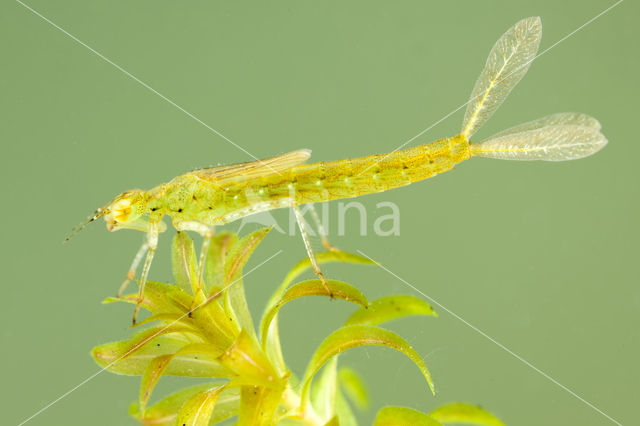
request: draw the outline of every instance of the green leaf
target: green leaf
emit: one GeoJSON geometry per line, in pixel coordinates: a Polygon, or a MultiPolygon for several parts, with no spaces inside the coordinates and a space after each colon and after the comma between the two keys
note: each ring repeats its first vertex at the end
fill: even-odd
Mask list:
{"type": "Polygon", "coordinates": [[[172,251],[172,264],[174,276],[177,284],[184,290],[193,292],[197,286],[198,276],[198,270],[195,250],[193,240],[184,232],[177,232],[173,240],[172,251]]]}
{"type": "Polygon", "coordinates": [[[179,349],[177,352],[158,356],[152,359],[148,365],[141,379],[139,402],[140,411],[144,414],[146,405],[150,397],[151,393],[157,382],[164,373],[169,364],[175,356],[186,355],[199,355],[205,358],[214,359],[220,355],[215,346],[209,344],[199,343],[187,345],[179,349]]]}
{"type": "MultiPolygon", "coordinates": [[[[130,414],[139,420],[143,425],[166,426],[174,426],[176,423],[176,418],[179,411],[186,401],[196,394],[203,391],[226,384],[220,381],[219,383],[210,383],[198,385],[186,388],[172,394],[164,398],[148,408],[143,415],[139,412],[137,404],[133,403],[130,409],[130,414]]],[[[237,413],[240,401],[239,388],[226,388],[218,398],[213,416],[211,422],[219,422],[231,417],[237,413]]]]}
{"type": "Polygon", "coordinates": [[[339,370],[338,375],[339,383],[346,394],[356,405],[356,406],[362,410],[368,408],[369,402],[369,397],[367,389],[361,376],[353,369],[347,367],[343,367],[339,370]]]}
{"type": "Polygon", "coordinates": [[[242,270],[244,266],[257,246],[272,228],[270,227],[266,227],[251,233],[241,239],[230,251],[225,264],[224,281],[225,285],[230,284],[242,270]]]}
{"type": "Polygon", "coordinates": [[[462,423],[486,426],[505,426],[499,419],[489,412],[481,407],[466,403],[456,402],[458,403],[451,403],[440,407],[434,410],[429,415],[443,424],[456,423],[462,423]]]}
{"type": "Polygon", "coordinates": [[[326,422],[324,426],[340,426],[340,424],[338,416],[333,416],[327,423],[326,422]]]}
{"type": "MultiPolygon", "coordinates": [[[[342,251],[328,251],[316,253],[316,259],[318,264],[337,262],[375,265],[375,262],[363,256],[342,251]]],[[[267,309],[269,309],[279,301],[290,284],[299,276],[307,270],[311,268],[310,258],[306,257],[295,265],[288,273],[284,280],[272,295],[267,305],[267,309]]]]}
{"type": "MultiPolygon", "coordinates": [[[[184,314],[188,312],[192,304],[193,298],[192,296],[177,286],[153,281],[148,281],[145,286],[144,298],[141,306],[146,309],[155,314],[165,314],[169,313],[184,314]]],[[[124,296],[120,298],[111,297],[104,300],[103,303],[124,302],[133,304],[137,304],[137,293],[124,296]]]]}
{"type": "Polygon", "coordinates": [[[197,393],[188,399],[181,407],[176,420],[176,425],[191,426],[201,426],[209,424],[218,398],[226,386],[222,385],[223,386],[214,387],[197,393]]]}
{"type": "Polygon", "coordinates": [[[332,357],[348,349],[359,346],[368,345],[381,345],[393,348],[402,352],[410,358],[419,368],[427,381],[431,391],[435,394],[434,388],[431,376],[423,360],[419,355],[406,341],[396,334],[390,331],[372,326],[354,325],[343,327],[337,330],[330,335],[323,341],[314,354],[308,366],[302,381],[303,384],[301,394],[303,404],[307,404],[309,392],[309,387],[312,379],[316,372],[332,357]]]}
{"type": "Polygon", "coordinates": [[[231,249],[238,241],[238,237],[235,233],[223,232],[213,237],[211,243],[206,260],[205,279],[209,296],[222,288],[224,284],[224,273],[225,265],[228,254],[231,249]]]}
{"type": "MultiPolygon", "coordinates": [[[[143,344],[139,349],[125,357],[122,356],[131,348],[131,340],[127,340],[100,345],[92,350],[92,355],[97,364],[113,373],[127,375],[143,375],[147,369],[150,362],[158,356],[175,353],[190,343],[183,336],[175,335],[173,336],[162,336],[156,337],[143,344]]],[[[215,358],[191,355],[180,355],[173,358],[163,374],[178,376],[199,377],[229,377],[233,374],[221,365],[215,358]]]]}
{"type": "Polygon", "coordinates": [[[438,316],[432,307],[422,299],[408,295],[396,295],[382,298],[374,301],[366,308],[362,308],[352,314],[344,325],[375,325],[395,319],[411,315],[421,315],[438,316]]]}
{"type": "Polygon", "coordinates": [[[358,426],[356,418],[350,406],[345,397],[339,387],[336,396],[336,413],[339,420],[341,426],[358,426]]]}
{"type": "Polygon", "coordinates": [[[285,387],[271,388],[256,386],[243,386],[241,389],[241,400],[238,418],[236,426],[271,425],[279,407],[285,387]]]}
{"type": "Polygon", "coordinates": [[[242,330],[236,341],[218,358],[219,363],[237,374],[236,383],[256,385],[268,387],[277,387],[281,386],[280,378],[268,359],[261,349],[256,340],[244,330],[242,330]]]}
{"type": "Polygon", "coordinates": [[[233,318],[239,329],[244,329],[255,338],[256,336],[253,320],[248,308],[241,274],[243,268],[253,252],[258,245],[272,228],[263,228],[244,237],[230,250],[225,264],[224,275],[224,285],[223,290],[225,311],[233,318]]]}
{"type": "MultiPolygon", "coordinates": [[[[322,280],[308,280],[299,283],[289,288],[279,301],[268,311],[264,314],[261,324],[261,338],[262,346],[266,352],[268,343],[268,332],[272,321],[282,306],[287,303],[297,298],[308,296],[323,296],[328,297],[329,295],[322,280]]],[[[355,303],[365,307],[369,304],[365,297],[358,289],[351,285],[343,282],[332,280],[328,280],[327,284],[334,298],[341,299],[355,303]]]]}
{"type": "Polygon", "coordinates": [[[429,416],[419,411],[410,408],[390,406],[381,409],[377,414],[374,422],[374,426],[404,426],[408,425],[417,426],[441,426],[441,423],[440,423],[429,416]]]}
{"type": "Polygon", "coordinates": [[[335,410],[337,389],[337,363],[338,357],[336,356],[329,360],[324,367],[321,375],[314,383],[311,390],[310,401],[315,411],[325,422],[332,418],[335,414],[335,410]]]}

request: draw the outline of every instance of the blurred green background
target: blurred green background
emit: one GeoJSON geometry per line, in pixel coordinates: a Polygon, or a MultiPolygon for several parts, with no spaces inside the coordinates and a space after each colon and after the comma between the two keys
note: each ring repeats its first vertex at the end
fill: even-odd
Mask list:
{"type": "MultiPolygon", "coordinates": [[[[351,233],[339,238],[335,222],[330,226],[335,246],[350,251],[361,250],[621,423],[638,425],[640,281],[637,268],[640,213],[638,119],[638,4],[628,0],[544,54],[477,138],[553,112],[580,111],[599,118],[610,143],[601,153],[583,160],[557,164],[474,160],[430,181],[360,199],[375,219],[377,202],[392,201],[401,208],[401,234],[395,237],[359,236],[357,215],[350,215],[351,233]]],[[[613,1],[280,1],[276,2],[66,1],[29,0],[29,6],[260,158],[299,148],[313,148],[314,160],[329,160],[390,151],[466,101],[494,41],[523,16],[542,16],[544,50],[608,7],[613,1]]],[[[135,187],[149,188],[191,168],[250,160],[247,155],[14,1],[1,6],[2,66],[0,84],[3,221],[1,254],[3,278],[0,318],[2,424],[17,424],[99,370],[88,354],[94,345],[128,336],[131,307],[99,304],[115,293],[143,236],[135,232],[107,233],[101,220],[64,246],[62,240],[78,221],[121,191],[135,187]]],[[[512,425],[606,425],[612,422],[437,306],[440,318],[408,318],[390,324],[426,358],[440,392],[434,400],[412,362],[396,352],[375,347],[350,351],[340,358],[366,376],[374,406],[360,417],[368,425],[377,409],[389,403],[427,410],[446,402],[460,400],[481,404],[512,425]]],[[[126,407],[137,398],[139,378],[115,376],[105,371],[33,419],[29,424],[133,424],[126,407]]],[[[287,362],[300,375],[315,346],[353,310],[346,303],[315,299],[296,301],[282,311],[281,322],[287,362]]],[[[284,252],[245,279],[250,305],[256,314],[290,267],[305,255],[301,239],[273,232],[250,261],[253,267],[281,248],[284,252]]],[[[326,275],[359,285],[370,299],[393,293],[413,293],[400,281],[377,267],[328,266],[326,275]]],[[[170,281],[169,251],[172,230],[164,234],[151,274],[152,279],[170,281]]],[[[414,145],[457,133],[462,120],[462,109],[415,141],[414,145]]],[[[155,396],[185,382],[169,378],[155,396]]],[[[286,211],[274,215],[286,225],[286,211]]]]}

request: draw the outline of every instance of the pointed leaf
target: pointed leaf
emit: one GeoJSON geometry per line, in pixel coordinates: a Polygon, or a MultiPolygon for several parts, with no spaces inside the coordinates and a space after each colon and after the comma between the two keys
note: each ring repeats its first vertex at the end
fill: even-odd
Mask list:
{"type": "MultiPolygon", "coordinates": [[[[329,251],[316,253],[316,259],[318,264],[337,262],[374,265],[376,263],[365,257],[347,252],[341,251],[329,251]]],[[[267,310],[279,301],[289,285],[299,276],[307,270],[311,268],[311,263],[308,257],[306,257],[293,267],[289,272],[284,280],[273,294],[267,304],[267,310]]]]}
{"type": "MultiPolygon", "coordinates": [[[[264,315],[261,325],[261,341],[264,349],[266,349],[268,337],[267,333],[270,327],[271,322],[282,306],[288,302],[300,297],[309,296],[329,296],[322,280],[308,280],[299,283],[289,288],[279,301],[268,311],[264,315]]],[[[365,307],[369,304],[365,297],[358,289],[351,285],[343,282],[332,280],[328,280],[327,284],[334,298],[341,299],[355,303],[365,307]]]]}
{"type": "Polygon", "coordinates": [[[261,349],[256,340],[252,337],[244,330],[242,330],[236,341],[218,358],[218,362],[233,372],[238,376],[237,382],[259,385],[269,387],[276,387],[280,386],[280,381],[278,376],[270,362],[261,349]]]}
{"type": "Polygon", "coordinates": [[[180,409],[176,421],[176,425],[191,426],[199,426],[208,425],[212,416],[217,399],[225,388],[225,386],[223,385],[202,391],[194,395],[186,401],[180,409]]]}
{"type": "MultiPolygon", "coordinates": [[[[92,355],[97,364],[113,373],[127,375],[142,375],[146,371],[151,360],[158,356],[176,353],[190,342],[178,335],[173,336],[159,336],[143,344],[139,349],[125,357],[122,356],[131,348],[130,340],[108,343],[97,347],[92,350],[92,355]]],[[[177,376],[200,377],[229,377],[233,374],[218,363],[216,359],[211,357],[190,355],[180,355],[173,358],[166,369],[164,374],[177,376]]]]}
{"type": "Polygon", "coordinates": [[[336,395],[336,414],[340,421],[340,426],[358,426],[356,418],[349,404],[339,388],[336,395]]]}
{"type": "Polygon", "coordinates": [[[144,373],[141,380],[139,400],[139,405],[141,414],[145,412],[146,405],[150,397],[151,393],[157,382],[164,373],[169,364],[174,357],[181,355],[200,355],[212,359],[220,355],[214,345],[204,344],[189,344],[179,349],[177,352],[158,356],[151,360],[144,373]]]}
{"type": "Polygon", "coordinates": [[[197,285],[198,275],[198,271],[196,255],[193,242],[186,232],[177,232],[173,240],[172,253],[172,264],[174,276],[177,284],[184,290],[193,292],[197,285]]]}
{"type": "Polygon", "coordinates": [[[403,426],[407,425],[418,426],[442,426],[439,422],[427,415],[421,412],[410,408],[390,406],[381,409],[377,414],[374,422],[374,426],[403,426]]]}
{"type": "Polygon", "coordinates": [[[213,237],[207,256],[205,272],[205,280],[209,294],[222,288],[224,280],[224,273],[225,265],[228,254],[231,249],[238,241],[238,237],[235,233],[223,232],[213,237]]]}
{"type": "MultiPolygon", "coordinates": [[[[142,307],[155,314],[161,314],[172,313],[183,314],[188,312],[192,304],[192,296],[177,286],[153,281],[148,281],[145,286],[145,292],[142,307]]],[[[124,302],[135,304],[137,303],[137,293],[124,296],[120,298],[111,297],[104,300],[103,303],[124,302]]]]}
{"type": "Polygon", "coordinates": [[[241,389],[241,403],[238,417],[237,426],[271,425],[280,404],[285,387],[274,388],[270,388],[258,386],[243,386],[241,389]]]}
{"type": "Polygon", "coordinates": [[[356,406],[362,410],[368,408],[369,402],[369,398],[368,391],[361,376],[353,369],[346,367],[342,367],[338,373],[339,382],[341,387],[349,398],[356,404],[356,406]]]}
{"type": "Polygon", "coordinates": [[[329,360],[324,367],[322,373],[312,386],[310,400],[315,412],[323,419],[328,422],[335,415],[335,411],[337,388],[337,363],[338,357],[336,356],[329,360]]]}
{"type": "Polygon", "coordinates": [[[460,423],[487,426],[505,426],[499,419],[489,412],[481,407],[466,403],[451,403],[440,407],[434,410],[429,415],[443,424],[460,423]]]}
{"type": "Polygon", "coordinates": [[[367,308],[362,308],[357,311],[346,321],[345,325],[355,325],[359,324],[366,325],[376,325],[398,318],[411,315],[421,315],[438,316],[430,305],[423,300],[413,296],[407,295],[396,295],[382,298],[372,302],[367,308]]]}
{"type": "Polygon", "coordinates": [[[268,227],[256,231],[244,237],[236,244],[233,247],[229,253],[225,265],[224,280],[226,286],[239,274],[246,263],[257,246],[272,228],[268,227]]]}
{"type": "Polygon", "coordinates": [[[326,423],[325,424],[324,426],[340,426],[340,424],[338,416],[334,416],[333,418],[326,423]]]}
{"type": "Polygon", "coordinates": [[[359,325],[353,325],[340,328],[327,337],[318,348],[310,361],[302,381],[303,384],[301,393],[301,397],[304,405],[308,403],[309,388],[312,378],[322,365],[332,357],[348,349],[359,346],[368,345],[381,345],[393,348],[402,352],[410,358],[419,368],[427,381],[432,393],[435,393],[434,387],[431,376],[424,361],[416,351],[403,339],[395,333],[378,327],[359,325]]]}
{"type": "MultiPolygon", "coordinates": [[[[166,426],[174,426],[176,423],[176,418],[180,409],[189,398],[200,392],[216,387],[224,385],[224,382],[218,383],[209,383],[194,386],[183,389],[168,396],[159,401],[147,409],[143,416],[139,411],[137,404],[133,403],[130,409],[130,414],[139,420],[143,425],[166,426]]],[[[236,414],[239,406],[239,390],[236,388],[227,388],[218,398],[215,411],[212,420],[214,422],[222,421],[236,414]]]]}
{"type": "Polygon", "coordinates": [[[267,343],[263,347],[264,352],[271,361],[279,375],[283,375],[286,370],[286,366],[282,352],[282,348],[280,342],[278,323],[278,314],[276,313],[267,331],[267,343]]]}
{"type": "Polygon", "coordinates": [[[176,325],[188,327],[192,328],[193,330],[197,330],[197,328],[191,319],[187,315],[183,314],[154,314],[138,322],[129,328],[138,328],[149,323],[159,321],[161,326],[167,326],[176,325]]]}

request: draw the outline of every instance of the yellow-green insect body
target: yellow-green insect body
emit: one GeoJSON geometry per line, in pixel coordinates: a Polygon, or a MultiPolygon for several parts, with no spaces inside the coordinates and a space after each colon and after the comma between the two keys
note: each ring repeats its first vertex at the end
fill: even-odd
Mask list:
{"type": "MultiPolygon", "coordinates": [[[[104,215],[109,230],[134,229],[146,232],[147,238],[137,254],[121,291],[132,278],[144,254],[148,251],[141,276],[138,301],[142,301],[144,286],[160,232],[164,231],[163,216],[170,216],[174,227],[180,231],[195,231],[204,236],[200,265],[202,269],[214,226],[231,222],[257,212],[286,207],[293,208],[314,271],[324,280],[315,258],[298,205],[354,197],[384,191],[428,178],[451,169],[457,164],[474,156],[516,160],[534,160],[561,161],[581,158],[595,153],[608,142],[600,132],[600,124],[594,118],[578,113],[559,113],[516,126],[476,144],[468,140],[498,108],[525,73],[535,57],[541,38],[541,23],[539,18],[526,18],[515,24],[495,44],[472,92],[459,135],[415,147],[380,155],[304,165],[310,156],[310,150],[299,150],[268,159],[239,164],[194,170],[147,191],[139,190],[127,191],[99,210],[77,229],[104,215]]],[[[321,228],[325,247],[330,248],[321,228]]]]}

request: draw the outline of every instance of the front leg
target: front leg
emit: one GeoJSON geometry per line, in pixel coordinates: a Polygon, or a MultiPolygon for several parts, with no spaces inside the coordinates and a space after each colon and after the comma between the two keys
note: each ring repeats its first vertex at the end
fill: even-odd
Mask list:
{"type": "MultiPolygon", "coordinates": [[[[132,323],[135,325],[138,312],[144,299],[144,292],[151,264],[157,247],[159,230],[160,228],[160,218],[151,217],[148,222],[148,229],[146,245],[148,249],[140,280],[138,296],[135,306],[132,323]]],[[[141,250],[136,255],[142,257],[141,250]]]]}

